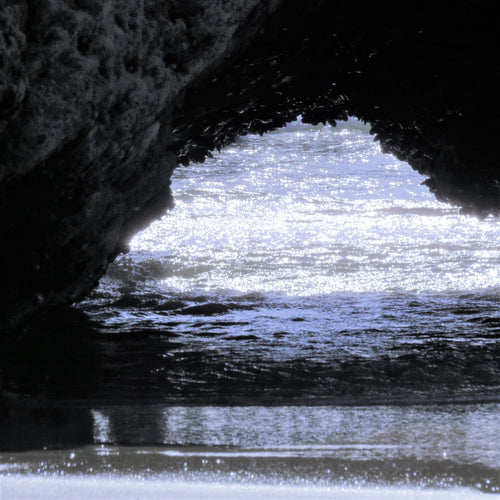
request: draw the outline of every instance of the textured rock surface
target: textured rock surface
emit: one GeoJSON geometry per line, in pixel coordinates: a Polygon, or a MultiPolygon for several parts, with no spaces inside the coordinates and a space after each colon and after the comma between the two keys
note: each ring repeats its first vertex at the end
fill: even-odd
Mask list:
{"type": "Polygon", "coordinates": [[[266,2],[266,7],[256,0],[169,2],[43,0],[35,2],[6,2],[1,8],[0,139],[2,145],[0,161],[1,264],[2,290],[0,296],[1,322],[16,322],[32,312],[75,301],[92,288],[115,255],[123,249],[129,236],[160,214],[170,203],[169,179],[176,162],[175,152],[170,147],[172,113],[182,102],[182,93],[206,72],[219,66],[224,56],[238,50],[241,29],[250,36],[278,2],[266,2]]]}
{"type": "Polygon", "coordinates": [[[457,1],[450,8],[389,2],[362,8],[352,2],[277,0],[161,0],[0,0],[0,277],[0,328],[7,328],[36,313],[76,301],[95,285],[111,260],[126,247],[129,236],[158,216],[170,204],[169,178],[177,162],[202,161],[207,154],[246,132],[265,132],[301,115],[310,122],[341,120],[350,114],[369,122],[382,146],[429,177],[428,185],[438,197],[480,214],[500,212],[500,179],[496,143],[500,57],[497,50],[499,32],[494,11],[457,1]]]}

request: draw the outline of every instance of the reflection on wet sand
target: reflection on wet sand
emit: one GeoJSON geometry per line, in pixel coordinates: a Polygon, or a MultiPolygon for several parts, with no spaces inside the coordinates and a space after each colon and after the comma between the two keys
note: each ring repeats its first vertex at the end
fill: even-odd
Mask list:
{"type": "Polygon", "coordinates": [[[500,492],[500,454],[497,444],[500,440],[500,406],[496,404],[478,405],[439,405],[360,407],[305,406],[277,407],[151,406],[130,407],[126,406],[93,409],[32,411],[31,422],[26,418],[3,436],[0,458],[3,471],[10,474],[61,475],[96,475],[109,474],[177,481],[202,481],[250,484],[283,484],[307,486],[369,486],[386,484],[402,487],[437,488],[467,487],[487,492],[500,492]]]}
{"type": "MultiPolygon", "coordinates": [[[[485,492],[500,493],[500,402],[483,397],[476,401],[469,391],[469,402],[436,403],[429,401],[432,387],[425,393],[426,403],[408,405],[389,400],[382,404],[362,404],[366,392],[346,404],[341,393],[326,393],[330,400],[324,405],[323,368],[301,386],[287,385],[286,374],[292,373],[286,359],[261,368],[265,376],[242,389],[237,385],[225,394],[225,405],[213,397],[224,395],[224,365],[218,353],[206,348],[193,360],[187,345],[145,332],[117,337],[76,316],[75,327],[71,316],[4,353],[2,365],[2,404],[0,416],[0,474],[9,488],[38,484],[42,492],[47,490],[32,477],[41,478],[93,476],[110,486],[118,477],[140,478],[167,483],[214,481],[251,487],[257,484],[344,488],[390,485],[400,488],[444,488],[454,495],[458,486],[485,492]],[[184,381],[185,395],[168,382],[168,375],[184,381]],[[220,367],[220,377],[209,377],[206,370],[220,367]],[[279,373],[281,378],[273,379],[272,374],[279,373]]],[[[244,345],[225,360],[249,368],[251,362],[244,345]]],[[[418,394],[413,383],[402,381],[399,389],[413,397],[418,394]]],[[[357,382],[359,374],[348,366],[342,383],[357,382]]],[[[374,379],[375,388],[383,395],[384,385],[374,379]]],[[[365,380],[366,385],[373,394],[372,382],[365,380]]],[[[309,374],[315,366],[309,362],[309,374]]]]}

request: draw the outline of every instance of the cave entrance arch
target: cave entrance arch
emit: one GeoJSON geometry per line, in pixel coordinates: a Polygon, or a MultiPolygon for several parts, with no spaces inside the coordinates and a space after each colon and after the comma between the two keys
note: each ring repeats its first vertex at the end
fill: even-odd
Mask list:
{"type": "MultiPolygon", "coordinates": [[[[334,291],[377,291],[401,288],[416,291],[448,286],[434,281],[436,268],[442,265],[442,272],[459,267],[460,256],[453,248],[454,234],[466,242],[468,230],[484,231],[474,218],[459,215],[456,208],[437,201],[422,182],[426,179],[390,154],[383,154],[364,123],[352,118],[336,127],[307,125],[297,121],[271,134],[245,136],[205,163],[180,167],[174,175],[173,189],[177,207],[132,241],[134,251],[168,255],[172,260],[161,258],[165,286],[181,290],[189,289],[188,279],[198,283],[201,288],[231,289],[250,292],[274,290],[310,294],[334,291]],[[302,275],[303,284],[292,285],[285,276],[302,275]],[[270,270],[272,266],[282,269],[275,275],[270,270]],[[366,273],[363,279],[357,273],[366,273]]],[[[462,281],[465,288],[479,277],[460,273],[448,280],[462,281]]]]}
{"type": "Polygon", "coordinates": [[[493,219],[480,222],[472,217],[458,214],[458,209],[438,201],[422,183],[425,178],[391,155],[382,153],[379,145],[369,133],[370,127],[354,117],[333,127],[306,125],[299,120],[270,134],[244,136],[206,162],[178,168],[172,184],[177,207],[132,240],[130,253],[121,257],[112,266],[104,282],[127,296],[150,292],[201,296],[207,294],[283,293],[300,296],[324,295],[330,293],[366,293],[401,291],[414,293],[465,290],[495,282],[497,274],[486,257],[493,251],[496,229],[493,219]],[[480,249],[472,242],[481,240],[486,247],[480,249]],[[478,254],[486,268],[477,261],[471,265],[478,254]]]}

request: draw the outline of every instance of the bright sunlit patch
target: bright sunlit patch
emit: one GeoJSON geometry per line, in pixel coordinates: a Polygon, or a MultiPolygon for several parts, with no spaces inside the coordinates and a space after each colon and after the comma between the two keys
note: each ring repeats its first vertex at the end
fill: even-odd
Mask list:
{"type": "Polygon", "coordinates": [[[347,124],[337,128],[308,126],[297,122],[284,129],[262,136],[247,136],[206,163],[177,170],[173,184],[176,208],[134,239],[131,246],[134,252],[159,260],[175,272],[157,275],[166,291],[221,291],[281,293],[298,296],[306,296],[339,292],[375,292],[399,290],[411,292],[477,290],[497,284],[500,259],[500,230],[493,218],[482,221],[459,215],[458,209],[439,202],[421,184],[423,178],[390,155],[383,155],[363,124],[352,119],[347,124]]]}
{"type": "Polygon", "coordinates": [[[92,410],[91,413],[94,421],[93,432],[94,436],[93,437],[95,442],[100,443],[107,443],[111,442],[111,429],[109,419],[101,412],[97,410],[92,410]]]}

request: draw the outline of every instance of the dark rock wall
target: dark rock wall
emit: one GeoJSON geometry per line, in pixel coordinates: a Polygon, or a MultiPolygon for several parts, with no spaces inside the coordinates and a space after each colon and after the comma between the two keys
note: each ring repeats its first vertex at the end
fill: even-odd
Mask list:
{"type": "Polygon", "coordinates": [[[33,314],[78,300],[95,285],[111,260],[126,248],[129,237],[163,212],[171,202],[169,179],[177,162],[202,161],[211,150],[220,148],[246,132],[262,133],[290,121],[300,114],[312,123],[345,119],[349,113],[369,122],[382,147],[429,177],[428,186],[442,199],[482,215],[500,211],[500,172],[497,161],[496,132],[500,62],[497,48],[499,33],[494,8],[465,1],[446,5],[409,4],[393,1],[364,6],[354,2],[279,0],[119,0],[0,0],[0,326],[14,325],[33,314]]]}
{"type": "Polygon", "coordinates": [[[175,152],[169,149],[172,111],[183,103],[182,93],[205,73],[216,69],[224,58],[241,49],[248,38],[253,35],[278,2],[261,2],[257,0],[135,1],[68,0],[2,1],[0,13],[0,103],[0,242],[0,325],[15,324],[32,313],[75,301],[94,287],[110,261],[125,248],[129,237],[163,212],[171,202],[169,184],[172,171],[177,164],[175,152]]]}
{"type": "Polygon", "coordinates": [[[289,1],[276,17],[272,29],[260,36],[242,58],[188,100],[185,106],[199,109],[196,123],[185,121],[173,133],[179,135],[180,161],[199,160],[211,149],[220,147],[245,131],[262,133],[302,114],[304,120],[313,123],[335,121],[353,115],[371,124],[373,133],[384,151],[392,153],[429,178],[427,184],[439,199],[461,206],[463,210],[480,216],[500,212],[500,173],[495,145],[500,106],[497,88],[500,82],[500,27],[491,8],[471,6],[469,2],[458,2],[451,6],[384,2],[361,7],[353,2],[318,2],[297,14],[298,6],[289,1]]]}

